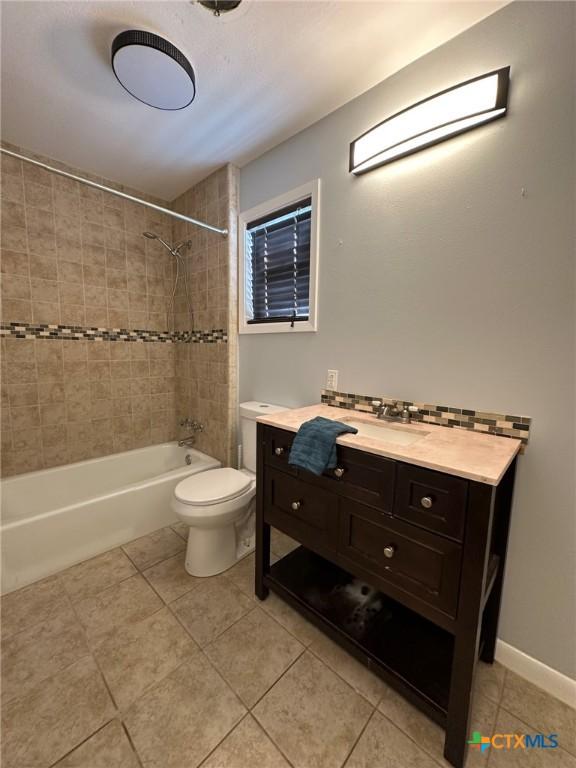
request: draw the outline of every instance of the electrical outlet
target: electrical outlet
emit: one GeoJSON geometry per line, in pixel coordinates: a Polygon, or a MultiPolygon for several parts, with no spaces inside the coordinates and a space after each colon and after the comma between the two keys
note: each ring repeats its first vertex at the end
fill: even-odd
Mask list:
{"type": "Polygon", "coordinates": [[[326,388],[330,390],[338,390],[338,370],[330,370],[330,368],[327,372],[326,388]]]}

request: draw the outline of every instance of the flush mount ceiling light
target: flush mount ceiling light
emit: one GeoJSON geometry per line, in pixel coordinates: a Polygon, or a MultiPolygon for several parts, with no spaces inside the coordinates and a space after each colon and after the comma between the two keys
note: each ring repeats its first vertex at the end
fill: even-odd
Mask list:
{"type": "Polygon", "coordinates": [[[190,105],[194,99],[196,91],[194,71],[189,61],[173,44],[161,37],[150,32],[137,30],[127,30],[116,36],[112,44],[112,68],[120,84],[135,98],[148,105],[161,110],[180,110],[190,105]]]}
{"type": "Polygon", "coordinates": [[[505,67],[459,84],[425,99],[397,113],[374,127],[350,144],[350,172],[357,175],[440,142],[485,123],[504,117],[507,110],[510,67],[505,67]]]}

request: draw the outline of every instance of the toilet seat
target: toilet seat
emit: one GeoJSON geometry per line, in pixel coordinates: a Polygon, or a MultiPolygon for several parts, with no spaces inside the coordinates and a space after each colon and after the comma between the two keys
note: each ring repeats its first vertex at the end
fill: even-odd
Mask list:
{"type": "Polygon", "coordinates": [[[195,507],[203,507],[210,506],[233,500],[242,495],[249,489],[253,482],[249,475],[245,473],[232,468],[220,468],[206,471],[189,477],[179,483],[175,490],[175,497],[181,503],[195,507]]]}

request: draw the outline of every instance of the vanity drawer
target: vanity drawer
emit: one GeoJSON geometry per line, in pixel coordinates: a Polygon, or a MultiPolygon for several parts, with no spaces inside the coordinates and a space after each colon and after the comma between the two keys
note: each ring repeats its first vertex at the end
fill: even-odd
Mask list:
{"type": "Polygon", "coordinates": [[[396,465],[394,461],[342,446],[337,446],[337,468],[327,470],[320,478],[301,471],[303,479],[313,478],[320,485],[330,491],[375,507],[390,514],[393,508],[396,465]]]}
{"type": "Polygon", "coordinates": [[[397,472],[397,489],[394,516],[408,521],[429,530],[462,542],[464,529],[468,482],[461,478],[405,464],[399,464],[397,472]]]}
{"type": "Polygon", "coordinates": [[[452,616],[456,614],[459,583],[461,548],[455,543],[421,530],[416,527],[382,515],[363,505],[349,501],[341,503],[340,516],[341,526],[340,531],[339,552],[342,558],[350,563],[351,569],[355,563],[364,570],[378,577],[381,582],[386,582],[452,616]]]}
{"type": "Polygon", "coordinates": [[[266,473],[264,496],[264,518],[266,522],[278,528],[307,546],[321,554],[327,550],[336,551],[338,536],[338,497],[285,473],[270,469],[266,473]]]}
{"type": "Polygon", "coordinates": [[[394,492],[396,465],[394,461],[342,446],[337,445],[337,467],[328,470],[321,476],[290,466],[288,460],[290,452],[296,433],[268,427],[265,432],[265,463],[271,466],[299,477],[305,482],[337,494],[349,497],[391,513],[394,500],[394,492]]]}
{"type": "Polygon", "coordinates": [[[266,427],[264,434],[264,462],[269,465],[290,473],[296,476],[297,470],[288,464],[288,459],[293,441],[297,433],[270,427],[266,427]]]}

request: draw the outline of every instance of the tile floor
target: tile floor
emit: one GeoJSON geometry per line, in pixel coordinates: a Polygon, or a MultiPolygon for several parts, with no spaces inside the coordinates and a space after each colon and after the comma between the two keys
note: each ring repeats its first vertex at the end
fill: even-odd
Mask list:
{"type": "MultiPolygon", "coordinates": [[[[272,594],[263,604],[253,597],[253,556],[246,559],[224,574],[207,580],[190,577],[184,570],[185,529],[175,524],[2,598],[2,768],[253,768],[434,768],[447,765],[441,756],[444,732],[272,594]]],[[[542,731],[559,733],[562,748],[551,751],[470,753],[467,766],[576,768],[576,712],[499,665],[480,665],[473,721],[481,733],[542,731]]],[[[294,547],[289,538],[273,530],[272,547],[276,559],[294,547]]]]}

